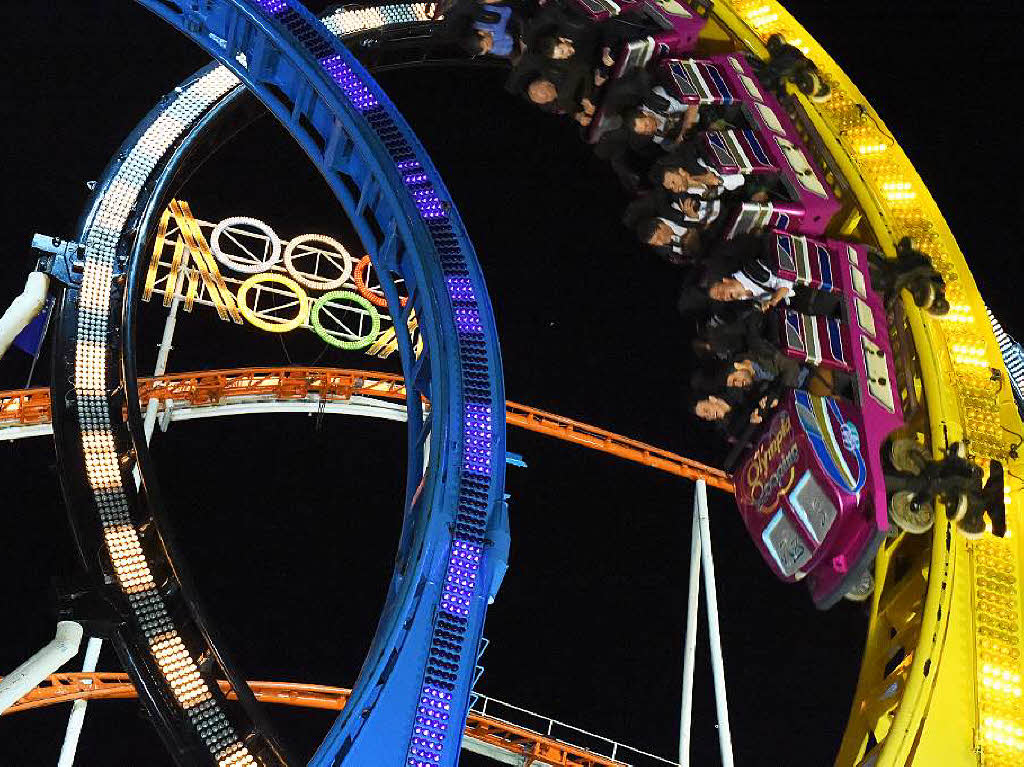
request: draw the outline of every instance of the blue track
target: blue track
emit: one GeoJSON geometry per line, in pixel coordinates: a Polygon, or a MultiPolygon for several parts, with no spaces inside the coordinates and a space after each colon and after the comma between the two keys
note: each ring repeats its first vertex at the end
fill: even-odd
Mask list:
{"type": "MultiPolygon", "coordinates": [[[[279,119],[317,165],[353,223],[379,275],[397,329],[403,327],[413,310],[425,340],[425,353],[415,359],[409,335],[399,332],[398,339],[408,389],[409,455],[404,526],[394,574],[378,629],[348,704],[312,760],[313,765],[454,765],[457,761],[486,605],[497,589],[507,556],[507,515],[504,503],[504,397],[499,348],[490,303],[475,254],[445,187],[419,141],[373,79],[317,19],[297,4],[281,0],[189,2],[185,9],[172,2],[138,0],[228,66],[279,119]],[[394,279],[405,279],[410,301],[401,309],[394,279]],[[424,420],[421,396],[429,399],[432,408],[424,420]],[[424,473],[424,451],[430,459],[424,473]]],[[[344,612],[344,591],[372,587],[357,578],[344,587],[331,609],[344,612]]],[[[338,541],[340,557],[354,542],[338,541]]]]}

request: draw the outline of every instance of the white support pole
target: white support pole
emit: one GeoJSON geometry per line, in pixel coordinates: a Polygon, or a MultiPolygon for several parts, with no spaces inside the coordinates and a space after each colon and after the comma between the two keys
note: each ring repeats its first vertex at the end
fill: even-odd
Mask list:
{"type": "MultiPolygon", "coordinates": [[[[75,700],[73,704],[59,758],[58,767],[72,767],[76,754],[78,743],[84,720],[87,704],[87,700],[75,700]]],[[[102,639],[91,637],[88,641],[82,669],[83,673],[93,673],[96,669],[102,645],[102,639]]],[[[89,680],[83,683],[90,684],[89,680]]]]}
{"type": "Polygon", "coordinates": [[[679,737],[679,749],[678,760],[681,767],[689,767],[690,759],[690,739],[692,712],[692,697],[698,622],[699,618],[699,600],[701,557],[701,538],[696,497],[695,497],[692,521],[686,632],[685,636],[682,696],[679,737]]]}
{"type": "Polygon", "coordinates": [[[57,627],[54,639],[26,661],[0,680],[0,712],[4,711],[25,695],[77,654],[84,629],[80,624],[70,621],[59,621],[57,627]]]}
{"type": "Polygon", "coordinates": [[[33,271],[28,275],[23,292],[14,299],[8,308],[0,317],[0,358],[2,358],[15,338],[39,313],[45,305],[49,287],[49,276],[43,272],[33,271]]]}
{"type": "MultiPolygon", "coordinates": [[[[184,269],[179,271],[174,291],[174,295],[164,327],[154,370],[154,377],[159,377],[165,373],[170,350],[173,348],[172,342],[176,325],[176,319],[180,303],[179,293],[183,285],[184,269]]],[[[159,407],[159,399],[155,395],[147,401],[144,419],[144,432],[147,446],[155,430],[159,407]]],[[[137,465],[133,470],[137,488],[141,483],[141,475],[137,465]]]]}
{"type": "Polygon", "coordinates": [[[174,293],[166,322],[164,328],[154,372],[154,376],[162,376],[166,370],[169,352],[173,347],[172,342],[176,324],[176,319],[181,301],[180,294],[184,284],[185,268],[179,270],[174,288],[174,293]]]}
{"type": "Polygon", "coordinates": [[[709,633],[721,756],[723,767],[733,767],[733,757],[726,688],[719,626],[717,596],[714,565],[711,546],[706,485],[704,480],[698,480],[696,488],[696,508],[699,521],[705,588],[707,594],[709,633]]]}
{"type": "MultiPolygon", "coordinates": [[[[146,410],[144,418],[144,434],[148,445],[155,430],[160,402],[158,398],[154,396],[149,399],[146,406],[146,410]]],[[[140,481],[140,477],[136,477],[137,487],[140,481]]]]}

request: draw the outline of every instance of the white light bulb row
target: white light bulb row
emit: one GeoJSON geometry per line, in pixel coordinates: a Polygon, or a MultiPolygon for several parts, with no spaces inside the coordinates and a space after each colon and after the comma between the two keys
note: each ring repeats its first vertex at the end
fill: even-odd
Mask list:
{"type": "Polygon", "coordinates": [[[427,4],[419,3],[406,5],[392,5],[353,10],[339,10],[324,19],[324,24],[331,33],[339,37],[356,32],[374,29],[390,24],[421,21],[428,21],[427,4]]]}
{"type": "Polygon", "coordinates": [[[236,77],[220,66],[184,89],[150,125],[124,159],[99,202],[85,244],[85,262],[79,301],[74,380],[86,473],[102,523],[104,540],[116,578],[150,642],[150,651],[168,685],[219,763],[227,767],[256,764],[238,738],[173,624],[156,585],[137,530],[133,525],[121,473],[120,458],[111,428],[109,391],[114,383],[107,380],[107,350],[111,308],[111,290],[117,247],[125,226],[150,175],[171,146],[214,103],[239,83],[236,77]]]}

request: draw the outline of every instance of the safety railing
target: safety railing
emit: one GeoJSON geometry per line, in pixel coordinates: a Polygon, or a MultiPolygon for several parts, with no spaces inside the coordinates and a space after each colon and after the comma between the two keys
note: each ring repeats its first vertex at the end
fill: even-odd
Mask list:
{"type": "MultiPolygon", "coordinates": [[[[627,764],[636,767],[662,767],[666,765],[678,766],[677,762],[635,748],[558,720],[500,700],[483,695],[477,695],[470,711],[473,715],[517,729],[540,733],[562,744],[575,746],[591,754],[606,758],[607,762],[592,761],[588,764],[627,764]]],[[[544,757],[537,757],[542,762],[544,757]]]]}

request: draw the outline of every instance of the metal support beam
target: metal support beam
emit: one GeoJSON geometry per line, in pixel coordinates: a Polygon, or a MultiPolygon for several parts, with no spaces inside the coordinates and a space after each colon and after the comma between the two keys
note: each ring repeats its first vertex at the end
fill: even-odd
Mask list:
{"type": "Polygon", "coordinates": [[[702,565],[704,570],[704,582],[708,605],[709,636],[714,684],[721,756],[723,767],[733,767],[733,758],[726,689],[719,623],[717,595],[714,564],[711,545],[706,486],[704,480],[698,480],[696,484],[695,511],[699,521],[702,565]]]}
{"type": "MultiPolygon", "coordinates": [[[[74,761],[88,703],[87,699],[74,700],[58,762],[58,767],[72,767],[74,761]]],[[[96,669],[102,646],[102,639],[92,636],[88,641],[82,669],[83,673],[93,673],[96,669]]]]}
{"type": "Polygon", "coordinates": [[[686,637],[684,647],[684,666],[679,741],[679,767],[688,767],[690,760],[689,752],[692,708],[692,694],[697,625],[699,609],[699,576],[703,565],[705,591],[707,596],[709,639],[716,705],[721,760],[723,767],[733,767],[733,755],[719,623],[714,564],[711,546],[706,483],[701,479],[696,482],[691,540],[691,553],[686,637]]]}
{"type": "Polygon", "coordinates": [[[695,507],[691,531],[691,542],[686,631],[684,647],[684,660],[678,760],[681,767],[689,767],[690,751],[690,736],[692,713],[692,698],[697,628],[699,612],[699,591],[701,563],[701,541],[698,514],[695,507]]]}

